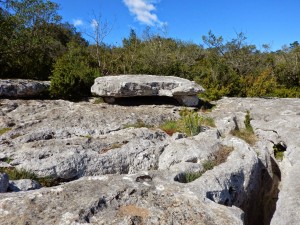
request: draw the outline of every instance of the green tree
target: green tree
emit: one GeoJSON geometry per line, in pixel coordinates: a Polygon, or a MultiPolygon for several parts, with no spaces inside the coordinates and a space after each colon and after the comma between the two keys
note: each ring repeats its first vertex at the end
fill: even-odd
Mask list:
{"type": "Polygon", "coordinates": [[[67,43],[72,39],[80,40],[80,34],[76,33],[75,29],[69,25],[60,23],[61,18],[57,13],[58,5],[50,1],[40,0],[11,0],[4,3],[5,7],[1,10],[0,27],[1,25],[0,40],[4,41],[0,48],[0,60],[3,70],[0,71],[1,78],[7,77],[10,78],[26,78],[46,80],[50,76],[53,64],[57,58],[65,52],[67,43]]]}
{"type": "Polygon", "coordinates": [[[83,97],[90,95],[90,89],[96,77],[101,76],[98,72],[97,66],[97,62],[93,61],[86,47],[79,44],[75,42],[69,42],[68,45],[68,51],[60,58],[56,62],[54,66],[53,73],[51,80],[50,93],[55,97],[64,98],[62,99],[78,100],[83,97]]]}

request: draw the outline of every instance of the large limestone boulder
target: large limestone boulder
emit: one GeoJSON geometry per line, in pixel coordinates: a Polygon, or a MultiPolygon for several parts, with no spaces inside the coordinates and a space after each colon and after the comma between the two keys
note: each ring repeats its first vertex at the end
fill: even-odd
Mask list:
{"type": "Polygon", "coordinates": [[[95,83],[91,88],[91,92],[99,96],[104,97],[105,100],[111,103],[114,102],[115,98],[119,98],[141,96],[164,96],[173,97],[178,100],[182,104],[188,106],[196,106],[199,102],[197,95],[199,93],[204,92],[204,88],[194,82],[182,78],[171,76],[140,75],[120,75],[118,76],[111,76],[99,77],[95,79],[95,83]]]}
{"type": "Polygon", "coordinates": [[[0,98],[35,98],[39,97],[47,92],[50,86],[50,81],[37,81],[33,80],[13,79],[9,79],[1,80],[0,78],[0,98]]]}

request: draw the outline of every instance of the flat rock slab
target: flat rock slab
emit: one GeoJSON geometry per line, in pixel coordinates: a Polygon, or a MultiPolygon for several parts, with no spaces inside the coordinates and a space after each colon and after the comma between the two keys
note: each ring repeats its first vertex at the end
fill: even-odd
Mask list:
{"type": "Polygon", "coordinates": [[[178,77],[170,76],[142,75],[119,75],[117,76],[110,76],[100,77],[96,78],[94,84],[91,88],[91,92],[99,96],[104,97],[105,101],[112,103],[114,102],[115,98],[133,97],[140,96],[164,96],[173,97],[177,100],[182,104],[188,106],[196,106],[199,100],[197,94],[205,91],[203,87],[192,81],[178,77]]]}
{"type": "Polygon", "coordinates": [[[38,97],[41,95],[45,94],[48,90],[50,86],[50,81],[37,81],[33,80],[13,79],[5,79],[1,80],[0,78],[0,97],[17,98],[21,98],[38,97]]]}

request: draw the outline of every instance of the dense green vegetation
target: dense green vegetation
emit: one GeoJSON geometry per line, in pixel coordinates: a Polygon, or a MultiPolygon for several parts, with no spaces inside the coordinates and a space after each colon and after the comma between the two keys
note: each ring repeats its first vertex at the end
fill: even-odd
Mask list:
{"type": "Polygon", "coordinates": [[[48,0],[5,0],[0,2],[0,78],[21,78],[45,80],[52,79],[52,95],[63,98],[76,99],[89,93],[89,87],[95,76],[121,74],[144,74],[173,75],[193,80],[205,87],[207,91],[202,97],[209,99],[217,99],[222,96],[263,97],[271,96],[286,97],[300,97],[300,44],[296,41],[275,52],[270,51],[268,45],[263,45],[263,49],[258,49],[257,46],[247,43],[247,39],[243,33],[239,33],[229,41],[215,35],[210,31],[202,37],[205,46],[173,39],[154,33],[148,28],[140,38],[134,30],[130,30],[129,37],[123,39],[122,46],[107,46],[100,37],[93,37],[97,44],[88,44],[71,24],[61,23],[61,17],[57,14],[58,5],[48,0]]]}

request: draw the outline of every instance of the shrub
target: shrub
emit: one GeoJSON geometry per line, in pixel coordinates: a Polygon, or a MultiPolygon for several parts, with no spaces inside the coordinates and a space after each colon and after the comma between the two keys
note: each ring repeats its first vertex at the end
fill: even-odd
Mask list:
{"type": "Polygon", "coordinates": [[[68,45],[68,52],[58,59],[54,65],[53,74],[52,72],[51,81],[50,92],[53,97],[57,97],[65,99],[74,100],[78,100],[83,97],[90,95],[90,88],[93,83],[95,78],[100,75],[96,69],[92,65],[92,61],[90,56],[85,47],[81,46],[74,42],[70,42],[68,45]]]}
{"type": "Polygon", "coordinates": [[[199,134],[201,132],[201,128],[200,124],[201,118],[198,114],[198,113],[195,112],[193,113],[188,114],[182,118],[184,131],[187,135],[192,136],[199,134]]]}
{"type": "Polygon", "coordinates": [[[201,125],[213,127],[215,127],[214,121],[212,118],[208,117],[203,117],[198,114],[198,113],[193,111],[186,108],[183,108],[179,113],[181,117],[180,119],[176,121],[174,120],[170,120],[161,125],[160,128],[168,134],[171,135],[176,132],[180,132],[185,133],[190,136],[198,135],[201,131],[201,125]]]}

